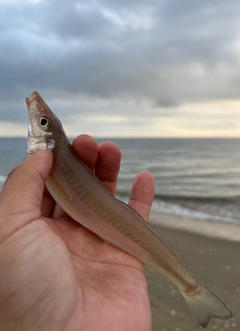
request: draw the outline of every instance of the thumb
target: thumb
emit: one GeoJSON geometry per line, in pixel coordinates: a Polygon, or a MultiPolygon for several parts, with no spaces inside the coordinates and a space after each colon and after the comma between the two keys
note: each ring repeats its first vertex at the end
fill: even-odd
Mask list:
{"type": "Polygon", "coordinates": [[[29,154],[24,161],[11,171],[0,194],[0,242],[18,229],[32,221],[32,220],[41,216],[41,207],[43,196],[44,184],[51,169],[52,163],[52,153],[44,151],[39,151],[34,154],[29,154]]]}

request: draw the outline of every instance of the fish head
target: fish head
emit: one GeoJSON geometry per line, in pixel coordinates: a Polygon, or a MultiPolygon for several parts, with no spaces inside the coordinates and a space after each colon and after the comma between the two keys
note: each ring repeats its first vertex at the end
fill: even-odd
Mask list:
{"type": "Polygon", "coordinates": [[[47,150],[51,151],[55,147],[58,136],[62,134],[63,132],[62,126],[56,115],[51,111],[38,92],[33,92],[29,98],[26,98],[26,102],[28,109],[29,116],[28,133],[28,153],[33,153],[39,150],[47,150]]]}

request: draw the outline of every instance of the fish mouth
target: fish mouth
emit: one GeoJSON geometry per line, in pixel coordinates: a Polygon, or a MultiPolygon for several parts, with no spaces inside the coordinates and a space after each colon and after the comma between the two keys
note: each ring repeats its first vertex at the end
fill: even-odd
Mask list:
{"type": "Polygon", "coordinates": [[[28,110],[28,112],[31,106],[31,102],[32,103],[34,99],[38,99],[35,101],[40,102],[42,99],[40,95],[37,91],[35,91],[29,96],[31,97],[27,97],[25,100],[26,104],[27,104],[28,110]]]}
{"type": "Polygon", "coordinates": [[[37,91],[36,91],[32,92],[32,93],[29,98],[31,102],[34,98],[38,98],[42,100],[41,96],[40,95],[37,91]]]}
{"type": "Polygon", "coordinates": [[[27,106],[30,119],[33,115],[34,114],[35,116],[48,115],[53,113],[51,111],[44,101],[40,95],[37,91],[34,91],[30,96],[25,99],[27,106]]]}

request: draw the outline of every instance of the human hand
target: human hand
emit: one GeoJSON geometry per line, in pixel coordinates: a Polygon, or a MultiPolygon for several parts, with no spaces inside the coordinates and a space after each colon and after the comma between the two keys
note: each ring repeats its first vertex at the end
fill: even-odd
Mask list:
{"type": "MultiPolygon", "coordinates": [[[[151,315],[143,264],[138,260],[101,239],[97,236],[71,219],[55,202],[44,187],[44,183],[50,171],[52,163],[52,154],[44,151],[40,151],[28,156],[9,176],[0,195],[0,331],[13,330],[50,331],[96,331],[100,330],[123,331],[151,331],[151,315]]],[[[81,158],[113,194],[115,194],[121,155],[119,148],[113,143],[105,142],[99,146],[93,138],[83,135],[75,139],[72,146],[81,158]]],[[[152,175],[145,171],[138,174],[133,185],[129,201],[129,205],[134,208],[148,221],[149,214],[153,198],[154,184],[152,175]]]]}

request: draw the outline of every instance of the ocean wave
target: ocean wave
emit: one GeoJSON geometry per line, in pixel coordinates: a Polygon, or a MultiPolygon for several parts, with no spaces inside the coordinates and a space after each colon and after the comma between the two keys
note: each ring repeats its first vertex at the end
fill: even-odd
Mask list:
{"type": "MultiPolygon", "coordinates": [[[[220,222],[236,224],[240,224],[240,218],[239,197],[198,197],[159,195],[155,195],[155,196],[152,208],[153,211],[160,212],[193,219],[198,220],[206,220],[216,222],[220,222]]],[[[127,203],[129,195],[129,192],[118,192],[118,198],[123,201],[127,203]]]]}
{"type": "MultiPolygon", "coordinates": [[[[233,203],[240,202],[240,196],[235,196],[231,195],[227,196],[198,196],[190,195],[192,196],[184,195],[176,195],[160,194],[156,193],[154,197],[156,201],[157,200],[170,202],[177,201],[182,202],[186,202],[190,201],[200,203],[211,203],[215,204],[227,202],[225,203],[233,203]]],[[[130,195],[129,191],[118,190],[118,195],[121,197],[125,197],[130,195]]]]}
{"type": "Polygon", "coordinates": [[[185,207],[175,204],[163,201],[155,200],[154,200],[152,208],[153,211],[162,212],[182,217],[185,217],[200,220],[206,220],[213,221],[236,224],[240,224],[239,223],[235,218],[231,217],[223,217],[220,215],[212,215],[212,214],[197,210],[189,209],[185,207]]]}
{"type": "Polygon", "coordinates": [[[159,200],[170,201],[189,201],[205,203],[223,203],[221,202],[233,203],[240,202],[240,196],[199,196],[175,195],[171,195],[155,194],[155,199],[159,200]]]}

